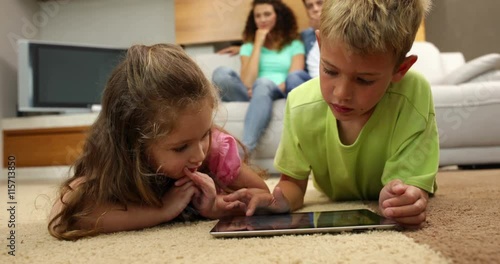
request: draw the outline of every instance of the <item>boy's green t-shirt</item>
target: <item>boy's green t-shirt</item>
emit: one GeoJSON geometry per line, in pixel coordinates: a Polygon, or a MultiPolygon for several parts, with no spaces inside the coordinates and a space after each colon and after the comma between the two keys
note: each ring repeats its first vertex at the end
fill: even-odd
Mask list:
{"type": "MultiPolygon", "coordinates": [[[[282,49],[280,51],[272,50],[262,47],[260,56],[258,77],[265,77],[271,80],[277,85],[281,84],[285,81],[292,63],[292,58],[296,55],[300,54],[304,54],[304,46],[301,41],[297,40],[293,40],[290,44],[286,46],[282,49]]],[[[241,46],[240,51],[240,56],[250,56],[252,52],[253,48],[253,43],[246,43],[241,46]]]]}
{"type": "Polygon", "coordinates": [[[274,162],[275,167],[284,174],[296,179],[307,179],[312,171],[314,184],[321,191],[334,200],[377,199],[383,186],[393,179],[401,179],[404,183],[418,187],[432,193],[436,190],[435,179],[439,162],[439,142],[432,96],[429,84],[422,75],[409,71],[401,81],[391,84],[360,133],[356,141],[351,145],[343,145],[339,139],[336,119],[321,94],[319,78],[315,78],[293,90],[288,96],[282,136],[274,162]]]}

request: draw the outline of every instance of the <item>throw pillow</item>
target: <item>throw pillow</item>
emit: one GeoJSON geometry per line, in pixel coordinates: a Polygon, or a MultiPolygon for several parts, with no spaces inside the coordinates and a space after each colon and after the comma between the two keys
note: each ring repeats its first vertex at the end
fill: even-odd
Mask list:
{"type": "Polygon", "coordinates": [[[494,71],[496,70],[500,70],[500,54],[494,53],[482,56],[470,61],[446,75],[441,82],[442,84],[455,85],[467,82],[473,79],[483,79],[479,77],[484,74],[495,74],[494,71]],[[489,72],[493,71],[493,73],[489,72]]]}

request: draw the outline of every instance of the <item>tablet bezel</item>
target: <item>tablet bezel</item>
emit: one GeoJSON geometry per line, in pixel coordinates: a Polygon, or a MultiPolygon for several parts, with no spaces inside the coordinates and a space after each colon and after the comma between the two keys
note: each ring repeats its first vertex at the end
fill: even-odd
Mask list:
{"type": "MultiPolygon", "coordinates": [[[[236,216],[224,218],[219,220],[209,233],[216,238],[233,237],[271,236],[282,235],[302,234],[325,233],[332,233],[354,231],[363,231],[381,229],[385,230],[398,228],[398,226],[395,222],[385,218],[367,209],[355,209],[351,210],[322,211],[312,212],[299,212],[283,214],[264,215],[244,216],[236,216]],[[322,227],[313,227],[314,223],[310,222],[311,214],[317,214],[320,213],[329,216],[351,213],[360,214],[369,218],[374,223],[364,224],[334,225],[322,227]],[[284,224],[276,221],[287,218],[304,219],[309,220],[308,227],[281,227],[261,229],[265,227],[256,227],[258,230],[249,230],[247,223],[267,221],[273,223],[284,224]],[[238,230],[228,230],[223,226],[228,225],[234,226],[244,221],[246,228],[238,230]]],[[[250,227],[254,227],[250,223],[250,227]]]]}

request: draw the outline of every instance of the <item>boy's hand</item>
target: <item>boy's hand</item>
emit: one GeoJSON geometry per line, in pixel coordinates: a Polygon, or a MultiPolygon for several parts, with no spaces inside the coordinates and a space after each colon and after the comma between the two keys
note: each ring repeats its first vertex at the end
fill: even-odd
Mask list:
{"type": "Polygon", "coordinates": [[[380,193],[379,200],[379,207],[383,215],[387,218],[392,219],[404,226],[412,227],[413,226],[418,226],[426,220],[426,209],[428,200],[428,196],[427,192],[417,187],[405,184],[400,180],[393,180],[384,186],[380,193]]]}
{"type": "Polygon", "coordinates": [[[276,187],[272,194],[265,190],[257,188],[244,188],[236,191],[236,192],[227,195],[223,198],[227,202],[241,201],[245,204],[247,208],[246,213],[247,216],[251,216],[257,211],[262,211],[276,213],[282,213],[290,211],[290,207],[287,200],[284,196],[282,192],[280,187],[276,187]]]}

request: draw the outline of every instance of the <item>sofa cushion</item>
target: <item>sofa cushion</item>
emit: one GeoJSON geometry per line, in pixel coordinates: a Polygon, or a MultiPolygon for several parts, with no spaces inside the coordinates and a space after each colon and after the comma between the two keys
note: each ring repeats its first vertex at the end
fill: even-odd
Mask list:
{"type": "MultiPolygon", "coordinates": [[[[254,154],[254,158],[261,159],[273,159],[281,137],[283,123],[283,119],[286,101],[285,99],[274,100],[272,116],[269,125],[260,139],[254,154]]],[[[220,104],[215,120],[216,123],[232,134],[232,135],[241,140],[243,135],[245,114],[249,105],[248,102],[224,102],[220,104]]]]}
{"type": "Polygon", "coordinates": [[[472,79],[477,78],[484,74],[486,74],[493,71],[493,75],[495,74],[494,71],[500,69],[500,54],[492,53],[477,58],[470,61],[446,75],[441,82],[442,84],[455,85],[461,84],[469,81],[472,79]]]}
{"type": "Polygon", "coordinates": [[[420,73],[432,84],[439,84],[445,74],[444,69],[442,63],[440,51],[432,43],[426,42],[414,42],[414,43],[411,49],[408,53],[408,55],[417,55],[418,57],[417,61],[412,67],[412,69],[420,73]]]}
{"type": "Polygon", "coordinates": [[[500,113],[500,82],[483,82],[481,83],[468,83],[461,85],[435,85],[431,87],[433,95],[436,114],[436,119],[440,136],[440,145],[441,149],[446,148],[476,147],[500,146],[500,138],[497,131],[500,131],[500,119],[493,117],[494,113],[500,113]]]}
{"type": "Polygon", "coordinates": [[[441,57],[441,60],[443,68],[445,74],[447,74],[455,70],[465,64],[465,60],[464,56],[462,52],[442,52],[440,53],[441,57]]]}
{"type": "Polygon", "coordinates": [[[500,69],[498,70],[492,70],[473,78],[468,81],[468,83],[479,82],[486,82],[491,81],[500,82],[500,69]]]}
{"type": "Polygon", "coordinates": [[[212,78],[213,71],[220,66],[225,66],[230,68],[234,70],[239,73],[241,65],[240,58],[239,56],[231,56],[227,54],[219,54],[214,53],[210,54],[206,54],[192,55],[193,60],[198,64],[208,79],[211,80],[212,78]]]}

